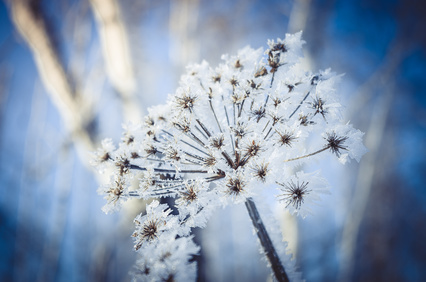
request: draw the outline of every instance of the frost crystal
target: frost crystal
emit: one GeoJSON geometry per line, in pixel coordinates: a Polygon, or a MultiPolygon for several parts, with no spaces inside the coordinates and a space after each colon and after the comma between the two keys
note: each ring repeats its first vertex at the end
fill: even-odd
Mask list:
{"type": "MultiPolygon", "coordinates": [[[[280,193],[277,198],[289,210],[304,217],[309,213],[309,205],[319,199],[319,194],[327,191],[326,181],[319,176],[319,172],[307,173],[300,171],[301,164],[323,155],[335,155],[343,163],[351,159],[359,160],[365,151],[362,141],[363,134],[341,119],[341,106],[334,85],[341,78],[328,70],[314,73],[304,70],[301,63],[301,32],[276,41],[268,41],[269,49],[265,50],[247,47],[239,51],[236,56],[223,55],[224,62],[214,69],[206,62],[188,67],[188,72],[181,77],[180,85],[175,94],[170,95],[166,104],[151,108],[147,117],[139,124],[126,125],[122,141],[116,149],[109,138],[104,141],[101,148],[95,153],[93,162],[102,172],[109,168],[112,173],[110,184],[98,190],[107,198],[106,212],[114,210],[129,198],[153,198],[172,197],[176,198],[177,215],[172,215],[168,205],[155,201],[148,205],[146,215],[139,215],[135,220],[135,248],[141,255],[134,273],[136,279],[153,281],[162,280],[186,281],[195,279],[195,264],[188,261],[199,251],[189,236],[192,227],[204,227],[210,215],[219,206],[246,201],[259,196],[260,189],[276,187],[280,193]],[[139,187],[130,187],[133,179],[139,180],[139,187]],[[308,140],[313,142],[308,149],[304,142],[308,140]],[[190,247],[183,250],[179,242],[190,247]]],[[[289,261],[283,259],[282,264],[289,266],[289,261]]]]}

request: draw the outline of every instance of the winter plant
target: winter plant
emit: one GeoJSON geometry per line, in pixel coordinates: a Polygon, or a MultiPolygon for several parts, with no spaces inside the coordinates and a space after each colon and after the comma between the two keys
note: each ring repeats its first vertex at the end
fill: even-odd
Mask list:
{"type": "Polygon", "coordinates": [[[319,200],[319,195],[328,191],[327,183],[318,172],[303,172],[303,165],[327,154],[334,154],[342,164],[351,159],[359,160],[365,151],[362,141],[363,133],[342,120],[340,100],[334,86],[340,77],[327,70],[316,73],[304,70],[302,63],[302,47],[301,32],[275,41],[268,41],[268,50],[245,47],[235,56],[224,55],[222,64],[214,69],[206,62],[188,67],[188,73],[182,76],[179,87],[164,105],[152,107],[142,123],[125,125],[122,141],[116,147],[110,139],[103,140],[101,148],[94,154],[94,163],[100,171],[110,173],[110,184],[100,187],[99,192],[106,197],[107,202],[103,209],[107,213],[117,210],[127,200],[133,198],[152,200],[146,207],[146,213],[138,215],[134,220],[134,247],[140,256],[133,272],[135,280],[150,281],[194,281],[196,277],[196,264],[193,258],[199,251],[199,247],[192,241],[191,230],[196,227],[205,227],[208,220],[217,208],[233,203],[244,203],[250,217],[264,254],[277,281],[301,280],[290,257],[285,254],[285,245],[280,236],[272,232],[273,226],[265,226],[254,200],[260,197],[262,189],[277,189],[277,200],[292,213],[304,217],[309,214],[311,204],[319,200]],[[175,204],[160,203],[159,198],[172,197],[175,204]]]}

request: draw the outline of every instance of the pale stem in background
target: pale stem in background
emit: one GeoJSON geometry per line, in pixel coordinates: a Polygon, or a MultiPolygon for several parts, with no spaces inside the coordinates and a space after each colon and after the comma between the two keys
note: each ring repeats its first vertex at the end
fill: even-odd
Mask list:
{"type": "Polygon", "coordinates": [[[120,11],[117,1],[113,0],[89,0],[96,16],[97,24],[101,40],[102,49],[107,71],[108,77],[122,99],[122,103],[123,117],[125,121],[138,121],[142,116],[141,108],[136,95],[136,81],[131,56],[129,38],[120,11]]]}
{"type": "Polygon", "coordinates": [[[372,111],[371,121],[365,136],[365,144],[369,151],[360,163],[353,197],[349,197],[349,211],[343,227],[340,249],[341,260],[339,274],[339,281],[346,281],[352,277],[355,261],[355,255],[358,237],[362,221],[364,219],[371,192],[376,169],[378,165],[378,155],[383,139],[389,114],[395,91],[393,85],[390,81],[398,67],[405,57],[410,53],[408,47],[395,41],[391,46],[383,62],[364,84],[359,87],[355,94],[353,94],[354,100],[348,116],[352,116],[368,103],[374,94],[375,88],[380,87],[385,88],[385,91],[376,103],[372,111]]]}
{"type": "Polygon", "coordinates": [[[36,16],[30,5],[30,1],[21,0],[11,1],[13,20],[17,28],[27,43],[33,54],[42,81],[53,101],[63,119],[65,125],[70,134],[76,146],[77,152],[82,162],[89,167],[87,156],[87,151],[93,151],[95,147],[85,126],[87,122],[84,118],[80,108],[80,102],[69,81],[69,78],[66,73],[53,44],[52,39],[47,31],[46,23],[44,22],[43,18],[36,16]]]}

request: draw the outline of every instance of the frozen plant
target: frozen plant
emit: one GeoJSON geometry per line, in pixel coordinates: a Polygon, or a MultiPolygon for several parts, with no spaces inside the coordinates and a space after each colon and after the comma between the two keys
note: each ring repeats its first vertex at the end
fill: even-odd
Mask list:
{"type": "Polygon", "coordinates": [[[133,234],[136,250],[140,255],[134,270],[134,280],[151,281],[190,281],[196,279],[196,266],[192,259],[199,249],[191,240],[191,228],[205,226],[209,218],[217,208],[233,203],[245,203],[262,248],[277,281],[300,280],[300,275],[295,271],[293,262],[286,256],[282,241],[269,231],[275,228],[266,226],[260,216],[254,200],[259,197],[262,189],[277,189],[277,200],[292,213],[304,217],[310,213],[310,204],[319,200],[319,195],[327,191],[327,184],[318,171],[306,173],[302,171],[303,164],[327,154],[333,154],[343,163],[351,159],[359,160],[365,151],[362,141],[363,134],[342,120],[339,98],[334,87],[340,77],[327,70],[315,74],[305,70],[301,65],[303,43],[300,32],[293,35],[287,34],[284,40],[268,41],[268,50],[245,47],[235,56],[223,55],[224,62],[214,69],[206,62],[188,67],[188,72],[181,77],[180,85],[175,94],[170,95],[166,104],[151,108],[143,123],[125,125],[122,142],[116,148],[109,138],[103,141],[102,146],[94,155],[94,164],[101,170],[111,174],[109,184],[100,188],[99,192],[105,196],[107,203],[103,209],[107,213],[118,209],[127,199],[134,198],[148,199],[170,197],[175,198],[175,206],[171,207],[156,200],[146,206],[146,214],[137,216],[134,221],[136,229],[133,234]],[[132,184],[136,179],[140,184],[136,187],[132,184]]]}

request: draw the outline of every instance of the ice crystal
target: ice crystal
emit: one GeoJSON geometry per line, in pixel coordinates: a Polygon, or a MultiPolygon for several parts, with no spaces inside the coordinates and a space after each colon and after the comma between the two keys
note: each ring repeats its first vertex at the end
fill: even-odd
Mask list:
{"type": "Polygon", "coordinates": [[[146,199],[168,197],[176,198],[177,215],[172,215],[168,206],[155,201],[148,205],[146,215],[139,215],[135,220],[135,247],[141,255],[134,278],[145,280],[166,280],[171,278],[177,281],[188,278],[195,279],[195,265],[187,261],[199,251],[188,237],[193,227],[204,227],[209,217],[217,207],[233,203],[245,202],[249,198],[258,196],[261,189],[275,187],[281,192],[278,198],[290,212],[306,216],[309,212],[309,204],[318,200],[319,194],[327,191],[327,183],[317,173],[305,173],[300,170],[300,165],[328,152],[337,156],[342,163],[350,159],[359,160],[365,151],[362,141],[362,133],[341,119],[341,106],[334,86],[340,77],[327,70],[314,73],[304,70],[301,63],[301,32],[276,41],[268,41],[269,48],[265,51],[248,47],[242,49],[234,56],[224,55],[222,64],[214,69],[206,62],[188,67],[188,73],[182,76],[179,88],[170,96],[164,105],[151,108],[145,120],[138,124],[126,125],[121,143],[115,148],[110,139],[104,141],[101,148],[94,155],[94,163],[103,172],[108,166],[112,172],[111,184],[98,190],[108,199],[104,211],[113,211],[129,198],[141,198],[146,199]],[[192,248],[183,251],[177,242],[183,242],[192,248]],[[131,187],[131,179],[139,179],[139,187],[131,187]],[[314,141],[309,150],[305,144],[306,140],[314,141]],[[159,254],[164,250],[168,250],[169,254],[159,254]],[[185,272],[184,266],[193,272],[185,272]]]}

